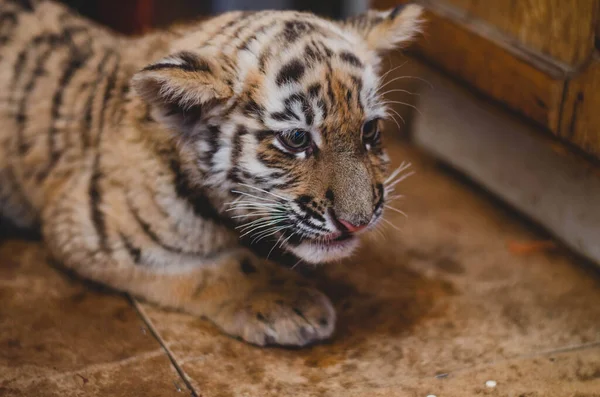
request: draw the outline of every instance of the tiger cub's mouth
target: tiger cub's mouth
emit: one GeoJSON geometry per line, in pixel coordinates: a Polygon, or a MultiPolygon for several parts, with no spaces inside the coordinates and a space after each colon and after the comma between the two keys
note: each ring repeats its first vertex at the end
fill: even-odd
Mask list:
{"type": "Polygon", "coordinates": [[[286,249],[307,262],[312,263],[323,263],[341,259],[350,256],[357,247],[359,243],[359,239],[356,234],[352,234],[339,232],[336,232],[329,235],[312,238],[311,237],[285,236],[283,237],[288,239],[286,243],[286,249]]]}

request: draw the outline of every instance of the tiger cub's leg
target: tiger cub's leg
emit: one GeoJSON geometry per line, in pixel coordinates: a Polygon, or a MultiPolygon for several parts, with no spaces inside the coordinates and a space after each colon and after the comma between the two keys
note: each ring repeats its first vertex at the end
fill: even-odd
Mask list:
{"type": "Polygon", "coordinates": [[[43,232],[46,243],[57,260],[84,277],[104,284],[165,307],[173,308],[207,318],[227,333],[258,345],[273,344],[302,346],[328,337],[334,332],[335,312],[327,297],[309,285],[293,271],[256,257],[245,249],[237,248],[222,256],[209,260],[198,258],[198,265],[185,272],[180,270],[175,273],[167,266],[160,272],[145,262],[143,252],[133,250],[123,240],[111,239],[102,249],[98,243],[98,237],[94,232],[88,204],[89,196],[81,194],[77,185],[64,189],[67,194],[52,201],[43,214],[43,232]]]}

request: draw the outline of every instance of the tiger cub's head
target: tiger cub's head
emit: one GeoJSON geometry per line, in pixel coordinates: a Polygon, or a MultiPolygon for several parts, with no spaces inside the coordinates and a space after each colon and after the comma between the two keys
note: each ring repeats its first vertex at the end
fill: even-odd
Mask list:
{"type": "Polygon", "coordinates": [[[343,22],[328,21],[307,13],[272,11],[253,13],[227,13],[206,22],[197,30],[187,32],[173,42],[170,55],[146,67],[134,76],[133,83],[137,93],[152,106],[152,114],[179,142],[188,166],[203,187],[228,193],[232,202],[224,211],[241,225],[241,234],[270,241],[308,262],[324,262],[348,256],[356,246],[358,234],[373,227],[381,217],[386,199],[387,156],[382,147],[381,124],[387,113],[380,91],[379,61],[382,54],[412,39],[419,30],[421,7],[409,5],[385,12],[371,11],[343,22]]]}

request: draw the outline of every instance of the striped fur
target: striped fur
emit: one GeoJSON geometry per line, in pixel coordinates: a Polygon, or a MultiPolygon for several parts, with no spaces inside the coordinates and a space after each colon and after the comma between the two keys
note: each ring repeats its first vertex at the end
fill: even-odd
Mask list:
{"type": "Polygon", "coordinates": [[[348,256],[357,244],[357,230],[372,227],[382,215],[385,199],[384,182],[388,163],[376,125],[387,113],[379,93],[378,65],[381,54],[409,40],[418,32],[420,8],[412,5],[385,12],[371,12],[339,24],[301,12],[231,12],[203,22],[135,38],[122,38],[50,1],[0,0],[0,212],[24,228],[40,225],[46,242],[54,257],[79,274],[156,303],[207,317],[226,332],[256,344],[304,345],[332,335],[336,316],[328,299],[293,272],[261,256],[261,252],[284,260],[288,256],[316,264],[348,256]]]}

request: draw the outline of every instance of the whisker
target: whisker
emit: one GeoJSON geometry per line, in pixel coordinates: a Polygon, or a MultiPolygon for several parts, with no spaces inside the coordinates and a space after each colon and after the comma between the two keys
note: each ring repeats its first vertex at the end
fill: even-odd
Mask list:
{"type": "Polygon", "coordinates": [[[403,89],[391,89],[393,90],[389,90],[379,95],[384,96],[387,94],[395,92],[402,92],[415,96],[420,96],[420,94],[416,93],[403,89]]]}
{"type": "Polygon", "coordinates": [[[403,231],[392,223],[386,219],[385,218],[381,218],[381,220],[385,222],[387,224],[393,228],[397,231],[403,233],[403,231]]]}
{"type": "Polygon", "coordinates": [[[230,218],[234,219],[241,218],[246,218],[254,216],[263,216],[272,215],[273,213],[269,211],[257,211],[255,212],[254,212],[247,214],[233,216],[230,218]]]}
{"type": "Polygon", "coordinates": [[[398,213],[408,218],[408,215],[404,212],[394,207],[388,205],[384,205],[385,208],[389,209],[398,213]]]}
{"type": "Polygon", "coordinates": [[[405,197],[404,195],[390,195],[392,196],[387,196],[386,199],[388,202],[393,201],[399,199],[401,199],[405,197]]]}
{"type": "Polygon", "coordinates": [[[378,237],[384,240],[388,239],[386,238],[388,237],[384,234],[379,225],[372,229],[373,234],[374,233],[376,233],[378,237]]]}
{"type": "Polygon", "coordinates": [[[412,108],[420,114],[418,115],[422,115],[422,112],[415,106],[411,104],[405,102],[399,101],[393,101],[389,100],[391,101],[384,101],[383,103],[387,105],[388,104],[398,104],[405,105],[411,108],[412,108]]]}
{"type": "Polygon", "coordinates": [[[412,171],[402,175],[393,181],[386,185],[387,188],[393,188],[393,187],[407,178],[415,174],[415,171],[412,171]]]}
{"type": "Polygon", "coordinates": [[[393,82],[402,79],[413,79],[421,81],[427,84],[428,84],[431,89],[434,89],[434,86],[428,81],[427,80],[417,76],[399,76],[387,82],[378,88],[381,89],[393,82]]]}
{"type": "MultiPolygon", "coordinates": [[[[396,125],[399,131],[400,129],[401,131],[401,128],[397,120],[394,116],[390,114],[389,117],[393,120],[396,125]]],[[[392,109],[387,109],[390,110],[392,109]]]]}
{"type": "Polygon", "coordinates": [[[248,235],[249,235],[253,234],[266,227],[272,226],[279,222],[275,222],[277,223],[269,224],[259,225],[251,228],[251,229],[245,232],[239,236],[240,239],[248,235]]]}
{"type": "Polygon", "coordinates": [[[251,206],[256,206],[262,208],[285,208],[283,205],[279,204],[268,203],[248,202],[240,202],[238,203],[232,203],[231,202],[230,207],[234,208],[246,206],[250,205],[251,206]]]}
{"type": "Polygon", "coordinates": [[[243,232],[247,231],[248,229],[255,230],[279,223],[286,218],[284,217],[277,218],[261,218],[257,220],[249,222],[245,224],[237,226],[235,229],[239,229],[241,233],[243,233],[240,237],[246,236],[244,235],[248,234],[243,232]]]}
{"type": "Polygon", "coordinates": [[[285,218],[281,217],[280,217],[276,219],[269,217],[263,217],[265,218],[260,218],[246,223],[241,225],[237,225],[235,229],[241,231],[239,232],[244,232],[250,228],[263,227],[268,226],[271,224],[276,223],[285,218]]]}
{"type": "Polygon", "coordinates": [[[397,175],[410,167],[411,167],[411,163],[403,161],[400,165],[400,166],[395,169],[386,179],[383,184],[385,184],[394,179],[397,175]]]}
{"type": "Polygon", "coordinates": [[[296,231],[293,231],[291,235],[290,233],[290,237],[289,235],[284,241],[282,241],[279,247],[281,248],[285,244],[295,235],[298,234],[296,231]]]}
{"type": "Polygon", "coordinates": [[[276,194],[254,186],[246,184],[241,184],[239,185],[244,186],[270,195],[278,198],[287,202],[291,201],[291,200],[276,194]]]}
{"type": "Polygon", "coordinates": [[[243,205],[232,207],[226,210],[226,212],[237,210],[241,210],[245,209],[246,210],[250,209],[263,210],[269,210],[275,213],[281,213],[285,212],[285,209],[281,208],[274,207],[272,208],[258,205],[246,204],[244,205],[243,205]]]}
{"type": "Polygon", "coordinates": [[[302,259],[299,259],[298,262],[295,263],[291,268],[292,270],[301,263],[302,263],[302,259]]]}
{"type": "MultiPolygon", "coordinates": [[[[400,117],[400,118],[404,125],[406,125],[406,122],[404,118],[395,110],[391,108],[386,109],[391,111],[399,117],[400,117]]],[[[398,129],[401,129],[399,125],[397,124],[399,123],[395,123],[398,125],[398,129]]]]}
{"type": "Polygon", "coordinates": [[[224,204],[227,205],[232,206],[236,205],[237,206],[250,204],[253,205],[258,205],[264,207],[280,207],[284,206],[280,203],[271,203],[269,202],[265,203],[261,202],[254,202],[252,201],[244,200],[242,201],[238,201],[228,202],[224,204]]]}
{"type": "Polygon", "coordinates": [[[292,226],[287,225],[286,226],[282,226],[274,228],[268,229],[267,231],[263,231],[261,234],[257,235],[251,243],[252,244],[256,243],[265,238],[275,234],[280,231],[286,229],[290,228],[292,226]]]}
{"type": "Polygon", "coordinates": [[[281,235],[277,241],[275,243],[269,252],[266,258],[268,260],[271,254],[277,245],[281,240],[284,236],[284,234],[281,234],[281,235]]]}
{"type": "Polygon", "coordinates": [[[252,220],[243,224],[236,226],[236,229],[239,229],[245,226],[249,225],[258,224],[256,223],[271,221],[275,219],[282,219],[286,217],[283,215],[279,215],[274,217],[271,216],[258,218],[259,219],[252,220]]]}
{"type": "Polygon", "coordinates": [[[397,66],[389,70],[380,77],[378,78],[380,79],[377,80],[382,81],[392,72],[402,67],[408,63],[408,61],[406,61],[400,65],[397,66]]]}
{"type": "Polygon", "coordinates": [[[231,192],[246,196],[261,200],[261,201],[265,201],[277,203],[281,201],[278,200],[274,200],[269,198],[266,198],[255,195],[245,192],[237,190],[231,190],[231,192]]]}

